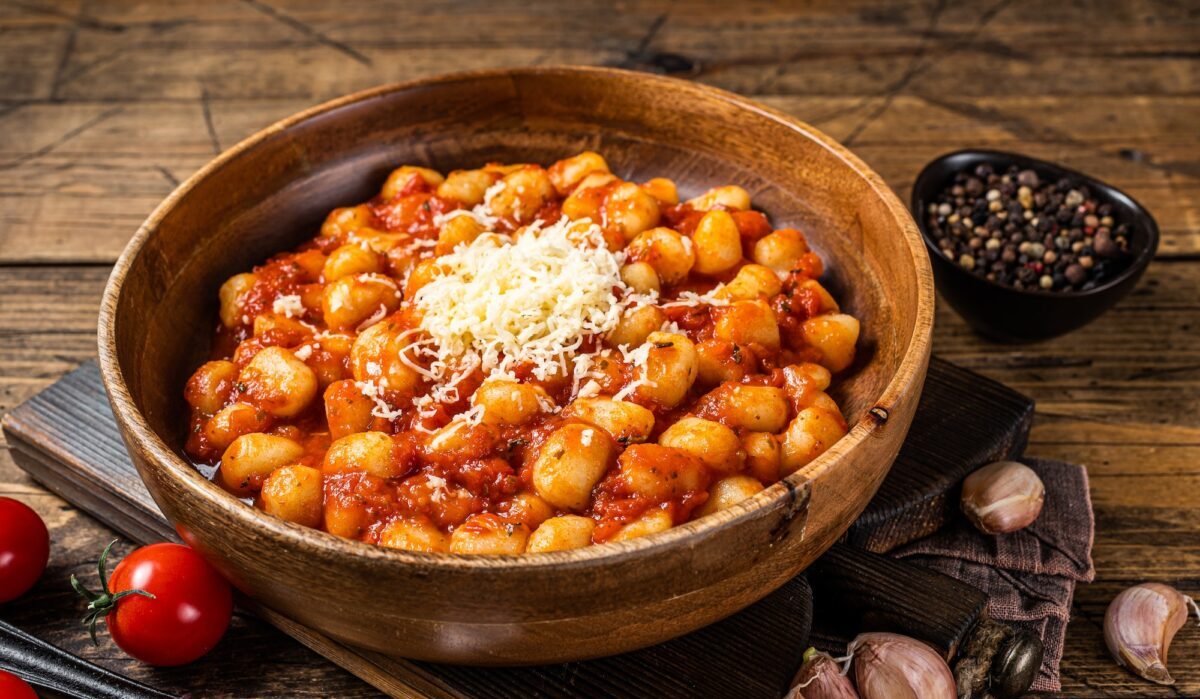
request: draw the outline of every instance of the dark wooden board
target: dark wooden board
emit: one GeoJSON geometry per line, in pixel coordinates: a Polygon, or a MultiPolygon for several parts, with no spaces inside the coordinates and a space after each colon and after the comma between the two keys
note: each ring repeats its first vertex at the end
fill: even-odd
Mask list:
{"type": "Polygon", "coordinates": [[[934,357],[931,362],[920,404],[907,440],[875,497],[847,532],[844,541],[854,546],[877,552],[885,552],[935,531],[958,512],[958,485],[965,476],[983,463],[1017,456],[1023,452],[1027,443],[1034,412],[1034,401],[1020,393],[971,371],[934,357]]]}
{"type": "Polygon", "coordinates": [[[988,599],[985,593],[940,573],[905,562],[839,544],[832,548],[805,571],[811,580],[816,601],[814,622],[824,647],[832,651],[844,649],[847,642],[863,631],[887,631],[905,634],[928,642],[949,659],[957,654],[975,622],[985,615],[988,599]],[[913,584],[921,585],[921,595],[913,594],[913,584]]]}
{"type": "MultiPolygon", "coordinates": [[[[783,694],[805,651],[812,615],[812,594],[805,577],[799,576],[780,589],[733,617],[669,642],[632,653],[589,661],[531,668],[483,668],[442,666],[388,657],[346,646],[242,599],[239,603],[311,648],[393,696],[467,697],[485,699],[517,696],[548,699],[625,697],[634,693],[647,696],[736,697],[775,699],[783,694]]],[[[88,362],[4,417],[4,429],[18,464],[46,487],[100,519],[103,523],[141,543],[178,538],[168,522],[163,519],[130,463],[112,417],[95,362],[88,362]]]]}
{"type": "MultiPolygon", "coordinates": [[[[532,697],[619,697],[636,688],[639,694],[702,696],[777,697],[798,664],[812,618],[812,595],[803,575],[773,594],[729,619],[669,643],[617,657],[539,668],[493,669],[440,666],[391,658],[350,648],[243,600],[243,604],[301,642],[390,694],[401,696],[498,697],[516,695],[532,697]]],[[[19,465],[47,487],[138,542],[177,538],[150,498],[129,461],[111,415],[95,363],[88,362],[4,417],[4,429],[19,465]]],[[[877,510],[902,520],[914,533],[936,528],[952,510],[935,506],[971,466],[1017,450],[1026,439],[1030,401],[973,373],[934,358],[924,396],[909,439],[879,494],[888,505],[877,510]],[[986,423],[962,430],[954,416],[981,400],[1005,408],[986,423]],[[941,456],[931,445],[946,442],[958,445],[941,456]]],[[[863,529],[865,541],[898,543],[912,539],[880,513],[863,529]]],[[[933,623],[953,639],[971,625],[979,608],[950,609],[933,623]]],[[[919,603],[921,591],[911,590],[919,603]]]]}

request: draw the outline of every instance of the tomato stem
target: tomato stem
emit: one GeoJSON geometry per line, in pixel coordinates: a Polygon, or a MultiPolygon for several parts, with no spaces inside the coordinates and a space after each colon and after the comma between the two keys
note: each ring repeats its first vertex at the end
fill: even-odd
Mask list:
{"type": "Polygon", "coordinates": [[[90,637],[94,645],[98,645],[96,633],[96,626],[100,618],[108,615],[116,606],[119,600],[130,595],[141,595],[150,599],[155,599],[154,595],[144,590],[138,589],[130,589],[114,594],[109,590],[107,568],[107,560],[113,546],[118,542],[115,538],[105,547],[100,556],[98,564],[98,573],[102,588],[102,593],[94,593],[84,585],[72,574],[70,578],[70,583],[75,591],[81,596],[88,600],[87,612],[81,621],[88,629],[90,637]]]}

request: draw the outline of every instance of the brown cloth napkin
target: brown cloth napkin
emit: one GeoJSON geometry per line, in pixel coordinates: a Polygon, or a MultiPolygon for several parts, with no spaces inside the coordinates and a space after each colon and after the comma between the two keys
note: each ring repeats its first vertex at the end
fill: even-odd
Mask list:
{"type": "Polygon", "coordinates": [[[1059,691],[1059,665],[1076,582],[1090,582],[1094,577],[1091,553],[1094,533],[1094,521],[1085,467],[1052,460],[1025,458],[1020,460],[1036,471],[1047,486],[1043,509],[1038,519],[1023,531],[993,537],[981,534],[962,515],[934,534],[894,550],[890,554],[939,571],[978,587],[989,595],[988,613],[992,619],[1007,621],[1041,635],[1045,648],[1044,662],[1032,689],[1036,691],[1059,691]]]}

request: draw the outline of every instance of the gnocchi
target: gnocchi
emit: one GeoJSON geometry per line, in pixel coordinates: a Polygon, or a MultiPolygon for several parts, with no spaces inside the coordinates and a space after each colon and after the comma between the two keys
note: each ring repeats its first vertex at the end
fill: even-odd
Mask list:
{"type": "Polygon", "coordinates": [[[584,547],[591,544],[595,523],[591,518],[574,515],[564,515],[547,519],[529,536],[527,550],[532,553],[564,550],[584,547]]]}
{"type": "Polygon", "coordinates": [[[444,174],[414,162],[392,169],[370,202],[333,210],[306,244],[226,279],[219,287],[215,350],[182,387],[190,421],[185,452],[227,491],[288,522],[397,550],[438,554],[495,555],[537,554],[643,537],[734,506],[816,460],[848,431],[835,384],[838,374],[852,369],[862,327],[822,282],[823,264],[800,229],[774,228],[743,188],[732,184],[685,192],[668,177],[634,181],[590,150],[548,165],[484,163],[444,174]]]}

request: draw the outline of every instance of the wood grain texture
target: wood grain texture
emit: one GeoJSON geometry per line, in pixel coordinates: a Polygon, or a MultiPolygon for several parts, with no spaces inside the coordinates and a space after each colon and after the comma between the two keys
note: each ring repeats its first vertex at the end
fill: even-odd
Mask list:
{"type": "MultiPolygon", "coordinates": [[[[814,595],[818,632],[823,641],[835,636],[845,644],[865,630],[902,633],[929,643],[951,662],[965,644],[967,634],[985,613],[988,599],[985,593],[934,571],[922,570],[924,577],[917,582],[904,574],[903,562],[851,547],[833,548],[810,567],[814,595]],[[918,582],[931,599],[941,600],[937,605],[914,599],[908,585],[918,582]]],[[[827,642],[824,647],[839,647],[827,642]]]]}
{"type": "Polygon", "coordinates": [[[876,552],[885,552],[935,531],[958,513],[958,485],[970,472],[987,463],[1020,455],[1026,447],[1033,416],[1034,404],[1029,398],[1007,387],[934,357],[931,364],[911,433],[875,497],[846,533],[844,540],[853,546],[876,552]]]}
{"type": "MultiPolygon", "coordinates": [[[[342,645],[243,599],[240,604],[291,636],[392,695],[584,697],[619,695],[778,697],[800,661],[813,612],[811,592],[803,575],[736,616],[677,640],[634,653],[594,661],[521,669],[458,668],[398,660],[342,645]]],[[[5,437],[19,466],[44,486],[136,542],[178,540],[134,469],[114,420],[95,362],[87,362],[9,413],[3,419],[5,437]]],[[[895,539],[897,528],[887,526],[890,517],[915,535],[914,518],[925,517],[935,528],[945,520],[941,497],[962,477],[957,463],[937,458],[936,445],[957,440],[956,432],[966,430],[976,441],[973,449],[962,443],[956,453],[964,463],[978,463],[992,457],[1012,441],[1024,442],[1030,402],[984,378],[934,358],[911,434],[876,498],[886,505],[876,509],[867,528],[872,543],[894,545],[910,539],[895,539]],[[977,397],[1005,400],[1017,409],[996,417],[996,425],[981,427],[960,409],[977,397]]],[[[820,593],[821,638],[847,640],[865,626],[904,632],[934,644],[951,659],[983,613],[987,601],[982,592],[931,570],[839,545],[813,565],[812,584],[820,593]]]]}
{"type": "MultiPolygon", "coordinates": [[[[1008,384],[1039,401],[1029,452],[1088,464],[1097,516],[1097,583],[1079,588],[1063,666],[1065,697],[1166,697],[1200,695],[1200,629],[1184,627],[1171,650],[1177,688],[1154,688],[1111,665],[1098,626],[1107,602],[1125,585],[1155,578],[1199,594],[1200,546],[1193,513],[1200,502],[1200,351],[1194,342],[1200,315],[1200,147],[1195,138],[1200,99],[1197,42],[1200,20],[1190,3],[1148,0],[1047,3],[1012,1],[863,0],[835,3],[654,3],[613,10],[610,3],[575,3],[569,13],[542,2],[463,2],[448,9],[425,4],[270,0],[273,8],[308,28],[308,32],[245,4],[222,2],[184,5],[96,0],[0,1],[0,297],[0,412],[15,405],[94,353],[94,316],[108,266],[152,206],[214,153],[276,119],[353,88],[460,66],[485,67],[569,59],[664,70],[753,96],[845,140],[903,197],[925,161],[954,147],[981,146],[1018,150],[1097,175],[1130,193],[1154,212],[1164,235],[1158,259],[1133,295],[1091,326],[1051,342],[1021,347],[997,346],[975,337],[947,308],[938,310],[934,347],[942,356],[1008,384]],[[321,38],[352,46],[373,63],[369,69],[321,38]]],[[[0,490],[32,504],[51,523],[55,557],[30,609],[0,609],[0,614],[93,660],[149,681],[204,691],[203,696],[377,696],[373,690],[255,620],[242,618],[211,660],[177,671],[153,671],[129,660],[107,642],[93,650],[73,618],[77,610],[65,576],[88,570],[111,532],[29,482],[0,444],[0,490]]]]}
{"type": "MultiPolygon", "coordinates": [[[[642,693],[659,696],[779,698],[801,661],[812,620],[812,592],[804,576],[797,577],[741,613],[688,635],[641,651],[596,660],[541,667],[504,669],[437,665],[404,660],[345,646],[240,597],[239,608],[253,613],[323,656],[336,662],[393,697],[423,696],[486,699],[520,696],[543,699],[606,698],[642,693]]],[[[4,417],[4,434],[18,464],[44,487],[75,504],[115,530],[140,543],[179,539],[171,524],[165,520],[135,470],[114,421],[95,362],[88,362],[4,417]]],[[[978,618],[978,608],[957,608],[928,615],[944,628],[968,627],[978,618]]],[[[915,566],[897,563],[900,585],[915,566]]],[[[971,592],[967,586],[959,585],[956,593],[971,592]]]]}

